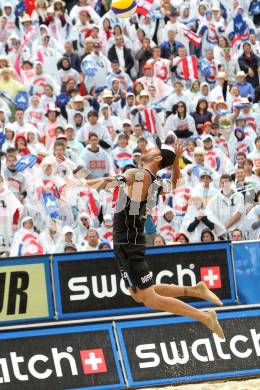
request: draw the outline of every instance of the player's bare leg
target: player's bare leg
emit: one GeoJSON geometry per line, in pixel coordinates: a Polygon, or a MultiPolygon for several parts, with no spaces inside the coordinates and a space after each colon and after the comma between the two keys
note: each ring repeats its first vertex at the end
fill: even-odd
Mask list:
{"type": "Polygon", "coordinates": [[[152,309],[164,311],[183,316],[195,319],[199,321],[205,325],[213,332],[217,334],[220,338],[224,339],[224,334],[222,329],[219,323],[215,312],[203,312],[175,298],[161,295],[155,291],[155,285],[145,289],[138,289],[134,292],[130,290],[133,298],[138,302],[143,302],[144,305],[152,309]]]}
{"type": "Polygon", "coordinates": [[[172,284],[159,284],[154,286],[154,288],[157,294],[168,297],[182,297],[187,296],[199,298],[213,303],[217,305],[222,306],[223,304],[217,296],[212,291],[208,289],[204,282],[200,282],[195,286],[180,286],[172,284]]]}

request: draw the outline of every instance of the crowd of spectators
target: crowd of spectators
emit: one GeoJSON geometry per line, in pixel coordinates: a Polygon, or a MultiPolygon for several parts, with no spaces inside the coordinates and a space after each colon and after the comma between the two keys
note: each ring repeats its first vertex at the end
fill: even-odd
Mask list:
{"type": "Polygon", "coordinates": [[[110,0],[81,0],[77,2],[57,0],[39,0],[29,2],[32,9],[25,8],[25,1],[1,0],[0,5],[0,145],[1,164],[0,187],[0,252],[2,256],[10,256],[112,249],[113,214],[118,195],[117,189],[97,190],[76,184],[82,178],[98,178],[122,173],[130,167],[142,167],[142,159],[158,137],[172,148],[177,138],[181,139],[186,148],[184,154],[176,159],[174,167],[159,172],[159,177],[172,179],[173,191],[165,196],[159,196],[157,205],[147,217],[145,228],[148,245],[183,244],[231,239],[236,240],[260,239],[260,31],[260,0],[248,0],[158,0],[143,2],[143,15],[137,13],[126,19],[118,19],[110,8],[110,0]]]}

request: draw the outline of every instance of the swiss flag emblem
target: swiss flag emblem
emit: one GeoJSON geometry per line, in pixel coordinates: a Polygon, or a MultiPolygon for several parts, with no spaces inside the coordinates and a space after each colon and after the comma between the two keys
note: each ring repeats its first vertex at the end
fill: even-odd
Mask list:
{"type": "Polygon", "coordinates": [[[214,289],[221,288],[222,286],[221,278],[220,267],[218,266],[213,266],[211,267],[201,267],[200,270],[201,277],[201,281],[203,281],[209,289],[214,289]]]}
{"type": "Polygon", "coordinates": [[[81,350],[80,353],[83,370],[84,374],[104,373],[107,372],[107,368],[105,359],[103,351],[103,349],[95,349],[93,350],[81,350]]]}

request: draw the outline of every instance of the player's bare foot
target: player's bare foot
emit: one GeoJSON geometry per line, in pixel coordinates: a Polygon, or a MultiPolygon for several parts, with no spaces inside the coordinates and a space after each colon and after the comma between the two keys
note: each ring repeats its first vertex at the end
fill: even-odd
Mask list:
{"type": "Polygon", "coordinates": [[[198,297],[203,299],[204,300],[211,302],[219,306],[222,306],[223,304],[216,294],[215,294],[210,290],[208,288],[205,284],[205,283],[201,281],[195,286],[195,290],[198,294],[198,297]]]}
{"type": "Polygon", "coordinates": [[[224,333],[218,321],[216,313],[213,311],[211,312],[207,312],[208,318],[205,323],[205,324],[213,333],[218,334],[216,335],[222,339],[225,339],[224,333]]]}

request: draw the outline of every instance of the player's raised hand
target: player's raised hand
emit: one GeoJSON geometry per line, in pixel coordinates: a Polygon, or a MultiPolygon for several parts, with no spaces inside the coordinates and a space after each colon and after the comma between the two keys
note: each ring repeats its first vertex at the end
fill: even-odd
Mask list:
{"type": "Polygon", "coordinates": [[[176,139],[173,148],[174,146],[174,151],[177,158],[181,157],[185,150],[186,149],[184,144],[181,140],[177,139],[176,139]]]}

